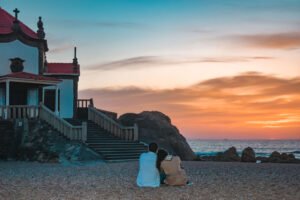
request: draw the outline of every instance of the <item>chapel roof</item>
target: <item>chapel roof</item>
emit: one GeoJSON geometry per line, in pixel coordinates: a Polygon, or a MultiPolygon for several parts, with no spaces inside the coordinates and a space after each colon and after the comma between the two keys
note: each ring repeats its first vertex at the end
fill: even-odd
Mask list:
{"type": "Polygon", "coordinates": [[[38,75],[25,72],[16,72],[14,73],[9,74],[2,76],[0,76],[0,80],[7,79],[11,79],[18,80],[16,79],[23,80],[40,81],[51,82],[58,82],[62,81],[56,78],[43,76],[42,75],[38,75]]]}
{"type": "MultiPolygon", "coordinates": [[[[13,29],[12,29],[15,19],[15,17],[10,14],[6,11],[0,7],[0,35],[3,34],[8,34],[13,33],[13,29]]],[[[35,39],[38,39],[37,33],[35,32],[19,20],[18,21],[20,29],[21,27],[22,32],[26,34],[28,36],[35,39]]]]}
{"type": "Polygon", "coordinates": [[[79,75],[79,65],[74,65],[74,63],[48,63],[47,62],[46,67],[47,65],[45,73],[51,74],[68,75],[79,75]]]}

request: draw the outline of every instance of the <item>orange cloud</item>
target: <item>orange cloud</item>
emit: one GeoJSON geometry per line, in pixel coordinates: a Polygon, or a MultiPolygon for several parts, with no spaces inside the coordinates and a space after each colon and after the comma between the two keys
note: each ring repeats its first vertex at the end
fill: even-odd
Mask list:
{"type": "Polygon", "coordinates": [[[116,111],[120,113],[131,112],[140,112],[144,110],[158,110],[163,112],[170,116],[174,122],[181,130],[186,135],[191,137],[210,138],[276,138],[280,139],[285,138],[300,138],[300,77],[289,79],[280,78],[253,72],[243,74],[232,77],[224,77],[207,80],[186,88],[181,88],[165,90],[153,90],[134,87],[120,88],[110,88],[92,89],[80,91],[80,97],[87,98],[93,97],[96,104],[101,108],[116,111]]]}
{"type": "Polygon", "coordinates": [[[263,56],[230,56],[210,57],[190,58],[178,57],[174,57],[152,56],[139,56],[137,57],[132,57],[105,63],[92,65],[87,69],[93,70],[97,69],[98,70],[109,70],[122,69],[122,68],[134,70],[134,69],[154,67],[169,66],[175,66],[185,64],[208,63],[223,63],[250,62],[256,60],[267,60],[274,59],[273,57],[263,56]]]}
{"type": "Polygon", "coordinates": [[[74,46],[70,44],[63,44],[61,45],[60,45],[56,47],[49,50],[50,53],[60,53],[66,51],[67,51],[74,48],[74,46]]]}
{"type": "Polygon", "coordinates": [[[289,49],[300,48],[300,32],[291,32],[289,33],[285,33],[267,34],[263,34],[243,35],[238,35],[230,37],[232,39],[240,43],[255,47],[261,48],[280,49],[289,49]]]}

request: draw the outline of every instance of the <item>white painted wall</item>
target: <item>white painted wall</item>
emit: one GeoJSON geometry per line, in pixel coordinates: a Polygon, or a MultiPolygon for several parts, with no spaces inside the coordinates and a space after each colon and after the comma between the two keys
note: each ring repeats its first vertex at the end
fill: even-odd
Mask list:
{"type": "MultiPolygon", "coordinates": [[[[73,116],[73,101],[74,97],[73,86],[73,80],[63,79],[63,81],[62,82],[58,84],[58,88],[60,91],[60,111],[59,116],[62,118],[72,118],[73,116]]],[[[55,89],[55,86],[48,86],[50,87],[46,87],[43,89],[55,89]]]]}
{"type": "Polygon", "coordinates": [[[11,73],[10,66],[11,61],[8,59],[18,57],[24,60],[24,72],[32,73],[34,74],[38,74],[39,67],[39,63],[38,48],[36,47],[32,47],[25,44],[24,44],[18,40],[15,40],[15,41],[7,43],[0,43],[0,75],[10,74],[11,73]]]}

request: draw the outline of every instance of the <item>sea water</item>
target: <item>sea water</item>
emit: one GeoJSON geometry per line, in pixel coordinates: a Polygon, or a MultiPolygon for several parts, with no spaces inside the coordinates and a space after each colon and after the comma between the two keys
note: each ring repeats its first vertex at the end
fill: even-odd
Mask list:
{"type": "Polygon", "coordinates": [[[208,140],[195,139],[191,140],[188,140],[188,142],[194,152],[199,155],[215,155],[219,152],[223,152],[229,148],[233,146],[237,149],[238,153],[241,154],[242,150],[247,147],[253,148],[257,156],[268,157],[273,151],[277,151],[281,153],[293,153],[296,158],[300,159],[300,140],[208,140]]]}

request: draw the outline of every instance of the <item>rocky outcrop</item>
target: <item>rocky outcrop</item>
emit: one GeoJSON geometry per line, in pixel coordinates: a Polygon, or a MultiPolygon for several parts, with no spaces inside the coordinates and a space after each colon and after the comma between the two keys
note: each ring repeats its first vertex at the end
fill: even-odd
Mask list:
{"type": "Polygon", "coordinates": [[[186,140],[180,133],[178,129],[171,123],[171,119],[163,113],[156,111],[145,111],[138,114],[132,113],[128,113],[120,116],[119,120],[123,125],[128,126],[132,126],[136,123],[139,129],[139,140],[143,142],[148,143],[154,142],[158,144],[160,148],[167,150],[171,154],[179,155],[182,160],[192,160],[196,157],[194,153],[188,144],[186,140]]]}
{"type": "Polygon", "coordinates": [[[196,156],[198,157],[194,160],[197,161],[218,161],[231,162],[240,161],[241,159],[239,156],[235,147],[230,147],[230,148],[223,152],[220,152],[215,155],[207,156],[196,156]]]}
{"type": "Polygon", "coordinates": [[[245,148],[242,152],[241,161],[244,162],[256,162],[255,152],[254,151],[251,147],[249,147],[245,148]]]}
{"type": "Polygon", "coordinates": [[[8,121],[1,120],[0,123],[0,160],[5,160],[10,158],[14,156],[16,147],[16,136],[12,122],[8,121]]]}
{"type": "Polygon", "coordinates": [[[278,153],[280,152],[274,151],[268,158],[266,161],[266,162],[281,163],[300,163],[300,160],[295,158],[296,157],[292,154],[282,153],[283,154],[278,153]]]}
{"type": "Polygon", "coordinates": [[[226,151],[222,153],[218,153],[216,157],[216,161],[240,161],[240,158],[235,147],[230,147],[230,148],[226,150],[226,151]]]}
{"type": "Polygon", "coordinates": [[[69,161],[77,161],[94,160],[101,159],[101,157],[86,146],[80,142],[68,140],[61,135],[50,126],[45,123],[41,121],[33,121],[29,123],[29,133],[25,141],[18,149],[17,155],[16,159],[21,160],[30,161],[47,162],[56,163],[61,162],[65,163],[69,161]]]}

